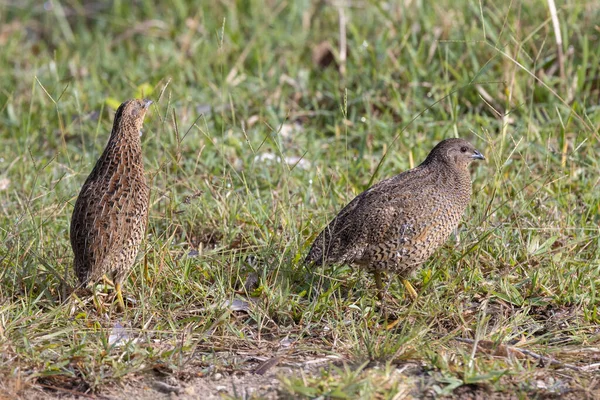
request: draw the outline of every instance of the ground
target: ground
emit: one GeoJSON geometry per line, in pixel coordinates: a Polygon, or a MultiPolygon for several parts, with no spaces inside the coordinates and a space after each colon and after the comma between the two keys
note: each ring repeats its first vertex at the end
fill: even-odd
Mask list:
{"type": "MultiPolygon", "coordinates": [[[[304,2],[265,0],[159,4],[148,2],[65,0],[23,6],[16,2],[0,2],[0,376],[0,397],[11,398],[392,398],[599,398],[600,339],[597,289],[600,285],[600,108],[600,3],[596,1],[556,2],[552,0],[497,2],[470,1],[304,2]],[[396,276],[386,276],[387,291],[382,302],[376,297],[374,279],[365,271],[346,265],[309,269],[301,264],[311,242],[343,206],[373,183],[417,165],[441,139],[457,136],[470,140],[488,159],[472,166],[473,196],[457,233],[409,279],[420,297],[412,303],[396,276]],[[76,196],[108,139],[115,110],[122,101],[134,97],[154,100],[143,127],[142,144],[151,197],[148,229],[138,259],[124,286],[127,310],[99,313],[88,295],[77,288],[69,242],[69,222],[76,196]]],[[[101,300],[111,305],[111,288],[99,287],[101,300]]]]}

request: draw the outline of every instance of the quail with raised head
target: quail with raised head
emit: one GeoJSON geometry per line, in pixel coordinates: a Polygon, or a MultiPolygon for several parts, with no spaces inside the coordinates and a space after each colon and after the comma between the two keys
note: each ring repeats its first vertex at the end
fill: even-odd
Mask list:
{"type": "Polygon", "coordinates": [[[125,307],[122,294],[122,283],[134,264],[147,225],[149,202],[149,188],[145,179],[140,135],[143,122],[151,101],[134,99],[125,102],[117,109],[110,138],[104,150],[84,184],[76,201],[71,221],[70,232],[70,240],[74,255],[74,269],[82,286],[93,284],[103,278],[113,282],[119,307],[123,311],[125,307]]]}

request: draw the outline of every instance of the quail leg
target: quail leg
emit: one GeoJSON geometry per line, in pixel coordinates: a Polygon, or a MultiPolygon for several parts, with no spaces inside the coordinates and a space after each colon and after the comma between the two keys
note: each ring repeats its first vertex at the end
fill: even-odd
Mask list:
{"type": "Polygon", "coordinates": [[[118,311],[123,312],[125,311],[125,307],[124,300],[122,294],[122,287],[121,283],[115,283],[115,290],[117,301],[117,307],[118,311]]]}
{"type": "Polygon", "coordinates": [[[398,324],[400,320],[398,319],[389,323],[388,322],[388,310],[385,302],[383,302],[384,296],[384,291],[383,284],[381,276],[381,272],[376,269],[373,271],[375,279],[377,290],[377,296],[380,301],[382,301],[382,312],[384,317],[386,329],[389,330],[394,328],[398,324]]]}
{"type": "Polygon", "coordinates": [[[144,278],[146,282],[152,282],[149,271],[148,264],[148,255],[147,251],[144,255],[144,262],[143,266],[144,278]]]}
{"type": "Polygon", "coordinates": [[[92,290],[93,302],[96,309],[97,314],[100,315],[105,314],[106,310],[102,303],[100,299],[98,298],[97,293],[96,285],[92,285],[92,290]]]}
{"type": "Polygon", "coordinates": [[[412,301],[416,301],[418,299],[418,295],[416,291],[409,281],[403,278],[401,278],[401,281],[405,288],[409,296],[412,300],[412,301]]]}
{"type": "Polygon", "coordinates": [[[373,272],[374,273],[375,281],[377,289],[377,296],[379,300],[383,300],[383,291],[384,293],[383,285],[381,277],[381,274],[379,270],[375,269],[373,272]]]}
{"type": "Polygon", "coordinates": [[[113,287],[115,287],[115,285],[112,280],[105,275],[103,275],[102,278],[103,283],[106,285],[113,287]]]}

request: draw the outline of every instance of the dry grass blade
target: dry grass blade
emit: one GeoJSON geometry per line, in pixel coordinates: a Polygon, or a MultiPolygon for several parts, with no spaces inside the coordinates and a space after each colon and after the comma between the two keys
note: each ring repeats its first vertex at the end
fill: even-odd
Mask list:
{"type": "Polygon", "coordinates": [[[556,6],[554,0],[547,0],[549,8],[553,26],[554,33],[555,35],[559,67],[561,80],[565,81],[564,59],[563,48],[563,44],[560,25],[557,12],[556,6]]]}

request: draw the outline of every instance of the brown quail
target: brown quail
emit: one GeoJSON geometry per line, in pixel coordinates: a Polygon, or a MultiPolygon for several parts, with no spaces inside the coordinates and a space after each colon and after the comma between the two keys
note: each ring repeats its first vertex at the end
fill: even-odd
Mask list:
{"type": "Polygon", "coordinates": [[[127,101],[120,105],[115,115],[112,131],[108,142],[102,154],[84,184],[76,201],[70,227],[70,240],[74,255],[74,269],[82,286],[94,283],[101,279],[113,279],[119,308],[124,311],[124,305],[121,288],[123,282],[133,265],[146,229],[149,203],[149,188],[145,180],[140,136],[143,121],[151,101],[134,99],[127,101]]]}
{"type": "Polygon", "coordinates": [[[380,271],[389,271],[400,276],[410,296],[416,300],[417,294],[405,277],[427,260],[437,248],[441,246],[456,227],[470,200],[472,189],[468,165],[475,160],[485,160],[484,156],[465,140],[453,138],[444,140],[435,146],[423,163],[412,169],[378,183],[354,198],[330,223],[315,240],[305,260],[306,265],[348,264],[366,268],[374,272],[380,298],[382,289],[380,271]]]}

